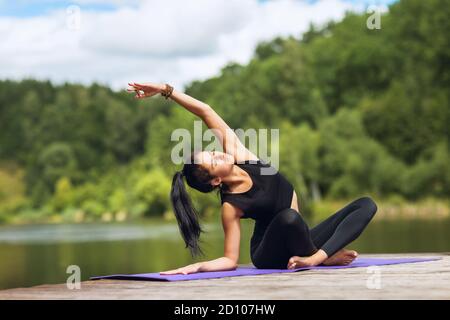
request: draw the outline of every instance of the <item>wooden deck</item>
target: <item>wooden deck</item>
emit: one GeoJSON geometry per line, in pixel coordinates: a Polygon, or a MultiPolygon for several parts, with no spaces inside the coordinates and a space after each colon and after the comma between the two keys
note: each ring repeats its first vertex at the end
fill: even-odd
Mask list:
{"type": "Polygon", "coordinates": [[[380,273],[380,289],[376,288],[377,280],[373,273],[369,273],[367,268],[354,268],[335,270],[315,270],[286,274],[276,274],[252,276],[244,276],[215,279],[175,282],[155,282],[111,280],[86,281],[81,283],[81,290],[68,290],[65,284],[49,285],[42,285],[29,288],[19,288],[0,291],[0,299],[184,299],[188,300],[219,299],[370,299],[450,299],[450,253],[425,253],[423,254],[403,254],[361,255],[365,257],[422,257],[441,256],[442,260],[427,262],[382,266],[378,269],[380,273]]]}

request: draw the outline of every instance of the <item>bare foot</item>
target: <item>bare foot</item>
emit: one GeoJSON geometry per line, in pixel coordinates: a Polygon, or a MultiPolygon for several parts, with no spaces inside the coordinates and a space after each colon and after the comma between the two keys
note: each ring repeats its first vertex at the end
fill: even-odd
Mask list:
{"type": "Polygon", "coordinates": [[[358,255],[357,251],[352,250],[342,249],[324,261],[323,264],[328,266],[335,265],[339,266],[342,265],[347,265],[351,263],[358,255]]]}
{"type": "Polygon", "coordinates": [[[288,269],[291,269],[303,267],[308,267],[316,265],[312,259],[310,258],[312,257],[306,257],[292,256],[289,260],[288,265],[288,269]]]}
{"type": "Polygon", "coordinates": [[[317,250],[310,256],[305,257],[293,256],[289,259],[288,264],[288,269],[292,269],[302,267],[308,267],[315,266],[320,264],[328,258],[326,252],[320,249],[318,250],[317,250]]]}

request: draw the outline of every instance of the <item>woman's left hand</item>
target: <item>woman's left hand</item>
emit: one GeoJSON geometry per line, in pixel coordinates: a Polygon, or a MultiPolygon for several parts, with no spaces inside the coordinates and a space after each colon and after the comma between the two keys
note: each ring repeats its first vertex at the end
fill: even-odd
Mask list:
{"type": "Polygon", "coordinates": [[[186,274],[195,273],[199,271],[199,267],[200,267],[198,263],[194,264],[193,264],[180,268],[171,270],[160,272],[161,275],[184,274],[185,276],[186,274]]]}

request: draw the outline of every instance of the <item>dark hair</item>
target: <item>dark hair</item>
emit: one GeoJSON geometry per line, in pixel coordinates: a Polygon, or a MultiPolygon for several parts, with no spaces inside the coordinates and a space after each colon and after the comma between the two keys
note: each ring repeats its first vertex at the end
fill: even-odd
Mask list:
{"type": "Polygon", "coordinates": [[[215,177],[210,174],[207,170],[198,164],[194,163],[194,157],[196,153],[195,152],[191,154],[190,161],[186,162],[185,163],[182,170],[175,173],[172,180],[171,197],[172,206],[178,223],[179,229],[187,248],[189,248],[192,256],[203,255],[203,253],[199,245],[199,240],[201,232],[204,232],[199,223],[199,214],[192,204],[192,202],[186,190],[183,179],[184,176],[188,185],[192,188],[204,193],[208,193],[218,188],[223,189],[223,187],[215,187],[210,184],[211,180],[215,177]]]}

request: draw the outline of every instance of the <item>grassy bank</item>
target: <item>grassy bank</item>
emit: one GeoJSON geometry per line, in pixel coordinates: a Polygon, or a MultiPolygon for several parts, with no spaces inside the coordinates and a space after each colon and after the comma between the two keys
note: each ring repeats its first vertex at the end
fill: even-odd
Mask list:
{"type": "MultiPolygon", "coordinates": [[[[378,209],[374,219],[380,220],[393,219],[445,219],[450,217],[450,204],[448,200],[429,198],[413,202],[407,202],[400,198],[393,197],[386,199],[381,199],[373,198],[377,205],[378,209]]],[[[346,205],[354,199],[343,199],[339,200],[325,200],[311,204],[311,210],[313,213],[311,220],[314,222],[319,222],[346,205]]]]}

